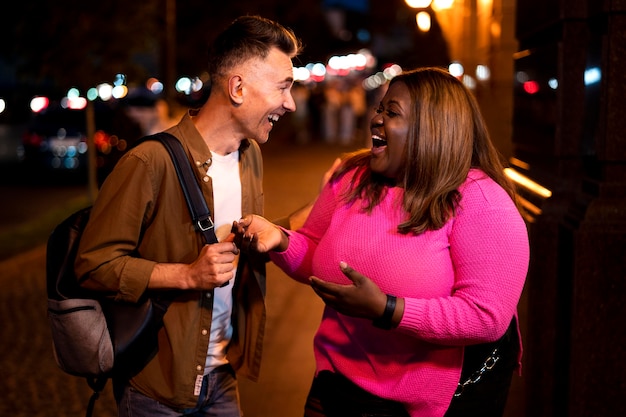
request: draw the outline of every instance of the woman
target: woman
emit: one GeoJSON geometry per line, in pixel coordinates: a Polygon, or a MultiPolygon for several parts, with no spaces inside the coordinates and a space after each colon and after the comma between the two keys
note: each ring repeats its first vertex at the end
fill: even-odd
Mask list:
{"type": "Polygon", "coordinates": [[[474,97],[461,82],[442,69],[426,68],[407,72],[393,78],[371,122],[372,148],[347,156],[321,192],[305,224],[297,231],[287,231],[254,214],[245,217],[235,227],[253,251],[269,252],[272,260],[294,279],[310,284],[326,305],[314,342],[316,373],[306,406],[305,416],[403,416],[502,415],[512,374],[521,361],[521,341],[517,324],[517,307],[530,260],[526,226],[516,206],[514,190],[503,173],[503,166],[490,138],[474,97]]]}

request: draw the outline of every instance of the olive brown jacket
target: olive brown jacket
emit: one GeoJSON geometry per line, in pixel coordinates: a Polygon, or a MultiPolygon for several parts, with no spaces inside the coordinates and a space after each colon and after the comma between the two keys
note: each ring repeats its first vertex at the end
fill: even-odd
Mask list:
{"type": "MultiPolygon", "coordinates": [[[[204,243],[201,235],[194,228],[177,175],[167,150],[157,141],[144,141],[127,152],[104,182],[92,210],[90,219],[82,237],[75,266],[77,275],[84,286],[114,293],[118,300],[136,302],[149,293],[147,289],[152,270],[157,263],[191,263],[196,259],[204,243]]],[[[130,384],[145,395],[176,409],[195,407],[198,399],[194,392],[196,381],[204,372],[212,318],[213,291],[186,291],[177,293],[164,317],[164,325],[158,336],[158,351],[143,369],[131,378],[130,384]]],[[[242,253],[239,260],[233,293],[233,337],[227,352],[227,358],[238,374],[257,381],[259,375],[266,315],[265,306],[265,259],[252,257],[242,253]]],[[[240,149],[240,174],[242,186],[242,213],[263,214],[263,165],[259,145],[254,141],[244,140],[240,149]]],[[[209,208],[213,213],[212,179],[205,173],[212,154],[192,122],[190,112],[183,117],[179,124],[166,131],[180,140],[195,168],[195,173],[209,208]]]]}

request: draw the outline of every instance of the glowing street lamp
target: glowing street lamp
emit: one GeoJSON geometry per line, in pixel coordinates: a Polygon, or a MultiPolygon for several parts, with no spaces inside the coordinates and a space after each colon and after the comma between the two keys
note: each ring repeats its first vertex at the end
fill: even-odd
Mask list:
{"type": "Polygon", "coordinates": [[[434,0],[432,6],[433,10],[437,11],[451,9],[453,5],[454,1],[455,0],[434,0]]]}
{"type": "Polygon", "coordinates": [[[405,3],[410,7],[416,9],[424,9],[432,6],[432,10],[436,11],[451,9],[454,3],[454,0],[405,0],[405,3]]]}
{"type": "Polygon", "coordinates": [[[433,0],[405,0],[405,2],[409,7],[414,8],[427,8],[431,5],[432,1],[433,0]]]}
{"type": "Polygon", "coordinates": [[[431,26],[431,18],[428,12],[422,11],[416,14],[416,22],[418,27],[420,31],[424,32],[428,32],[430,30],[431,26]]]}

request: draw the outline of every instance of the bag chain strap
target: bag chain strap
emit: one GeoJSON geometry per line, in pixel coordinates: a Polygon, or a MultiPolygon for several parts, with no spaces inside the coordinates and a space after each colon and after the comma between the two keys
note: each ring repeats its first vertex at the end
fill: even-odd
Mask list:
{"type": "Polygon", "coordinates": [[[498,354],[498,347],[495,347],[491,353],[485,360],[482,365],[480,369],[476,371],[468,378],[463,382],[460,381],[454,394],[454,397],[460,397],[467,386],[477,383],[480,381],[485,373],[493,368],[500,358],[498,354]]]}

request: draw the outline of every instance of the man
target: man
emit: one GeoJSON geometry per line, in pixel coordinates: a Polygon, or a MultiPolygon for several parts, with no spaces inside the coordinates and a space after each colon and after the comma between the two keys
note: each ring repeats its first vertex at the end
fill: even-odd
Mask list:
{"type": "Polygon", "coordinates": [[[157,141],[146,141],[132,149],[123,157],[102,186],[81,242],[75,270],[84,287],[115,292],[117,300],[135,302],[147,294],[176,292],[158,336],[158,351],[142,370],[129,378],[115,378],[114,390],[120,416],[179,416],[183,415],[241,417],[235,372],[254,380],[258,379],[262,349],[265,319],[265,259],[241,253],[233,241],[231,225],[245,213],[263,213],[262,162],[259,145],[267,141],[273,126],[285,113],[295,111],[295,104],[290,92],[293,82],[292,60],[302,46],[291,30],[264,18],[248,16],[236,19],[216,40],[210,55],[209,72],[213,86],[206,102],[199,110],[189,111],[177,125],[167,130],[181,141],[196,169],[195,173],[213,216],[218,243],[205,245],[193,226],[177,176],[166,149],[157,141]]]}

